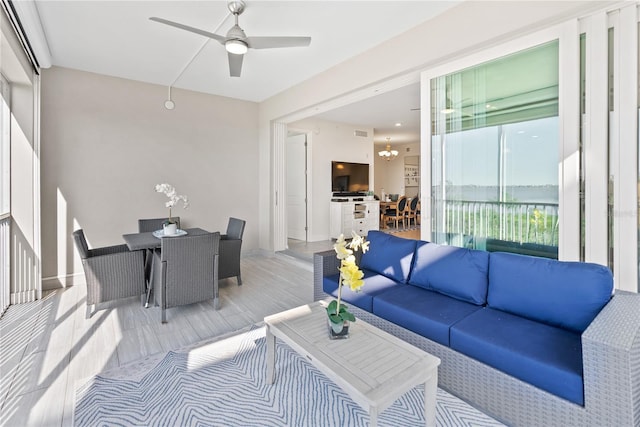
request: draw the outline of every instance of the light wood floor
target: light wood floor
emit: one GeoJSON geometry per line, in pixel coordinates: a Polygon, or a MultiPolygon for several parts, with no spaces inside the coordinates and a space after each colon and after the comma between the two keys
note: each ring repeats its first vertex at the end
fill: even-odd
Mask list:
{"type": "Polygon", "coordinates": [[[41,300],[32,303],[11,306],[0,321],[0,426],[68,426],[72,424],[74,390],[89,377],[109,368],[113,368],[155,353],[168,351],[262,321],[265,316],[307,303],[312,301],[312,264],[284,255],[262,255],[242,258],[243,285],[238,288],[235,279],[220,280],[221,307],[215,312],[211,301],[167,310],[168,324],[160,323],[160,308],[143,309],[138,297],[118,301],[116,305],[96,312],[91,319],[85,319],[85,305],[86,287],[78,285],[67,289],[50,292],[41,300]]]}

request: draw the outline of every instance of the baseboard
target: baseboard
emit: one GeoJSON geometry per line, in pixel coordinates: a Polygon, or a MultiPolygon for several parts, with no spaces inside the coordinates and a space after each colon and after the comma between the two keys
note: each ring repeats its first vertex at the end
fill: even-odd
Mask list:
{"type": "Polygon", "coordinates": [[[42,279],[42,291],[59,289],[85,283],[84,273],[73,273],[68,275],[54,276],[46,277],[42,279]]]}
{"type": "Polygon", "coordinates": [[[36,290],[26,290],[28,291],[23,291],[10,294],[10,304],[12,305],[19,304],[36,301],[36,290]]]}

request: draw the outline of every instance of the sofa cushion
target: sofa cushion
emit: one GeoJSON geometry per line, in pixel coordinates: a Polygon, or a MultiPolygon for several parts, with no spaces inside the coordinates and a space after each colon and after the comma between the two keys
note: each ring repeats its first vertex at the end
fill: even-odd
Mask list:
{"type": "MultiPolygon", "coordinates": [[[[371,313],[372,311],[372,301],[374,296],[395,286],[407,286],[398,283],[387,277],[369,270],[363,269],[365,283],[359,292],[352,291],[349,286],[343,286],[341,299],[371,313]]],[[[323,277],[323,289],[325,293],[330,294],[337,297],[338,293],[338,287],[339,273],[334,275],[323,277]]]]}
{"type": "Polygon", "coordinates": [[[487,252],[450,246],[446,246],[419,241],[416,248],[413,265],[409,279],[409,284],[436,291],[455,298],[478,305],[482,305],[486,303],[488,280],[489,256],[487,252]]]}
{"type": "Polygon", "coordinates": [[[360,267],[368,269],[388,277],[402,283],[406,283],[409,274],[416,245],[416,240],[402,238],[378,231],[373,230],[368,232],[367,239],[369,242],[369,251],[363,254],[361,260],[360,267]]]}
{"type": "Polygon", "coordinates": [[[449,345],[449,328],[461,319],[479,309],[478,306],[446,296],[436,292],[426,290],[415,286],[404,285],[386,291],[377,295],[373,301],[373,313],[378,316],[441,344],[447,346],[449,345]]]}
{"type": "Polygon", "coordinates": [[[488,303],[490,307],[563,328],[579,333],[583,332],[611,297],[613,286],[612,274],[608,268],[597,264],[577,262],[565,262],[521,255],[495,252],[490,254],[488,303]]]}
{"type": "Polygon", "coordinates": [[[546,391],[580,405],[584,404],[582,372],[582,355],[580,334],[575,333],[486,307],[479,310],[452,326],[450,340],[451,348],[546,391]]]}

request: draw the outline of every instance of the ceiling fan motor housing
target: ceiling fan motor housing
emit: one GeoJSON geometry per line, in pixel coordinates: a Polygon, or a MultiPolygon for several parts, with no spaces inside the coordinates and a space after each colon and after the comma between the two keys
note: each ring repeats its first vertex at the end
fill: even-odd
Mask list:
{"type": "Polygon", "coordinates": [[[231,13],[235,15],[239,15],[243,13],[245,9],[246,5],[244,1],[229,1],[228,4],[228,8],[231,13]]]}
{"type": "Polygon", "coordinates": [[[246,34],[237,24],[232,27],[231,27],[226,36],[228,40],[231,39],[236,40],[240,40],[244,41],[246,38],[246,34]]]}

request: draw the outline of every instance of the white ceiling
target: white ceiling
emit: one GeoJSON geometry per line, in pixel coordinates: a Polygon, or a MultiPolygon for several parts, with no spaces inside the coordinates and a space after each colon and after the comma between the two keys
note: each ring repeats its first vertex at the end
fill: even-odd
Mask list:
{"type": "MultiPolygon", "coordinates": [[[[143,0],[139,1],[53,0],[36,0],[35,3],[53,65],[251,101],[260,102],[418,25],[459,4],[459,0],[429,1],[247,1],[247,7],[238,22],[248,36],[311,36],[310,47],[261,50],[251,50],[245,55],[241,77],[230,77],[226,53],[222,45],[205,37],[151,21],[149,17],[156,16],[222,35],[233,25],[233,17],[228,10],[226,1],[143,0]]],[[[323,119],[375,128],[375,143],[386,143],[385,137],[391,137],[391,144],[419,140],[419,112],[410,109],[419,107],[419,84],[404,88],[322,114],[323,119]],[[395,122],[403,123],[402,127],[394,127],[395,122]]]]}
{"type": "Polygon", "coordinates": [[[326,120],[345,123],[374,128],[374,141],[378,144],[386,144],[389,136],[391,145],[395,143],[419,142],[420,132],[420,83],[415,83],[393,91],[389,92],[320,114],[315,117],[326,120]],[[395,126],[399,122],[401,126],[395,126]]]}
{"type": "Polygon", "coordinates": [[[208,41],[205,37],[148,20],[152,15],[224,35],[234,22],[225,1],[70,1],[38,0],[36,4],[54,65],[152,83],[177,87],[212,94],[259,102],[280,92],[416,26],[457,4],[453,1],[247,1],[247,8],[238,21],[248,36],[312,36],[310,47],[249,51],[245,56],[241,78],[230,77],[224,47],[216,41],[208,41]]]}

